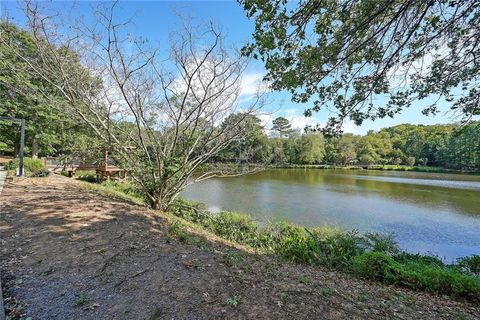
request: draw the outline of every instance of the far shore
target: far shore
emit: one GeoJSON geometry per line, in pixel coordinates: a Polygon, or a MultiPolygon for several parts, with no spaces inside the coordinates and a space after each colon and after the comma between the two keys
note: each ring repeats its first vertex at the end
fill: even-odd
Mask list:
{"type": "Polygon", "coordinates": [[[443,173],[463,174],[480,175],[480,169],[477,170],[473,169],[465,169],[461,170],[453,169],[449,169],[441,167],[425,166],[392,165],[337,165],[315,164],[283,164],[279,165],[273,165],[272,168],[299,169],[328,169],[351,170],[366,170],[389,171],[411,171],[420,172],[443,173]]]}

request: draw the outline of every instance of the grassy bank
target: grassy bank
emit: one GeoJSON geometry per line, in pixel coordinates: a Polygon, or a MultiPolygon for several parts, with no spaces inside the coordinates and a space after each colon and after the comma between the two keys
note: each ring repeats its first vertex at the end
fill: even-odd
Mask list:
{"type": "Polygon", "coordinates": [[[444,173],[467,174],[472,174],[476,175],[480,174],[480,171],[468,170],[461,170],[449,169],[441,167],[425,166],[419,166],[397,165],[378,165],[360,166],[356,165],[346,166],[324,165],[310,165],[288,164],[280,165],[274,167],[276,168],[291,168],[314,169],[330,169],[353,170],[367,170],[390,171],[410,171],[421,172],[444,173]]]}
{"type": "MultiPolygon", "coordinates": [[[[360,278],[378,281],[403,287],[461,298],[480,303],[480,256],[465,257],[452,264],[446,264],[436,257],[402,252],[391,235],[372,233],[361,234],[355,231],[345,232],[329,227],[322,227],[309,229],[285,222],[259,224],[247,215],[224,211],[217,214],[209,212],[203,204],[182,199],[178,199],[169,213],[178,218],[170,225],[169,234],[180,241],[191,242],[196,239],[189,231],[192,224],[205,229],[224,239],[250,247],[260,253],[273,254],[282,259],[293,262],[321,266],[348,273],[360,278]]],[[[142,204],[142,198],[130,184],[109,182],[101,185],[90,184],[88,188],[97,190],[109,196],[122,198],[142,204]]]]}

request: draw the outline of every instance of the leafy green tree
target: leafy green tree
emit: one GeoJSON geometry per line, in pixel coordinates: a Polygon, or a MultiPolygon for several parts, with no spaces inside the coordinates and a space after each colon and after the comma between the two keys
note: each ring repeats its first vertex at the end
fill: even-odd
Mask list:
{"type": "Polygon", "coordinates": [[[319,134],[310,133],[310,134],[303,135],[299,141],[298,156],[298,162],[305,164],[318,164],[322,163],[325,153],[325,146],[323,136],[319,134]]]}
{"type": "Polygon", "coordinates": [[[352,134],[343,134],[336,142],[335,148],[336,150],[336,156],[334,162],[336,164],[346,165],[350,165],[354,164],[357,160],[356,143],[357,138],[352,134]]]}
{"type": "MultiPolygon", "coordinates": [[[[307,116],[327,106],[337,108],[337,115],[330,119],[325,129],[336,131],[340,130],[345,119],[352,119],[358,126],[366,119],[375,119],[394,116],[416,101],[432,96],[445,99],[464,121],[468,121],[480,113],[478,101],[480,97],[478,63],[480,52],[480,2],[476,0],[453,1],[449,0],[427,1],[330,0],[326,1],[310,0],[295,2],[280,0],[239,0],[247,15],[255,21],[254,40],[242,50],[244,54],[263,61],[268,72],[266,77],[274,90],[287,90],[293,94],[293,101],[303,103],[314,99],[313,107],[304,110],[307,116]],[[383,96],[388,102],[384,105],[372,105],[375,96],[383,96]]],[[[422,112],[426,114],[435,114],[440,111],[435,103],[425,105],[422,112]]]]}
{"type": "Polygon", "coordinates": [[[244,132],[244,135],[238,140],[233,142],[224,150],[220,153],[218,158],[220,161],[237,162],[252,162],[261,163],[266,161],[269,156],[269,142],[267,137],[261,124],[261,120],[256,116],[252,114],[235,113],[228,116],[224,121],[224,125],[231,123],[238,123],[238,129],[244,132]]]}
{"type": "Polygon", "coordinates": [[[389,154],[392,150],[392,143],[389,135],[385,132],[381,132],[377,133],[370,131],[367,135],[363,136],[358,139],[357,148],[357,153],[358,161],[362,164],[386,164],[389,160],[389,154]]]}
{"type": "Polygon", "coordinates": [[[286,153],[285,139],[275,137],[269,139],[270,148],[271,152],[270,162],[274,164],[284,164],[289,162],[288,151],[288,149],[286,153]]]}
{"type": "MultiPolygon", "coordinates": [[[[39,153],[43,155],[53,155],[64,151],[67,146],[73,147],[76,139],[81,139],[80,135],[88,134],[84,124],[79,124],[79,119],[65,107],[66,101],[55,92],[55,88],[39,74],[33,71],[31,67],[21,56],[34,60],[39,54],[36,48],[33,37],[27,32],[8,22],[0,22],[0,102],[0,115],[26,119],[26,145],[33,158],[37,157],[39,153]]],[[[0,137],[16,154],[18,150],[19,132],[18,124],[2,121],[0,125],[0,137]]]]}
{"type": "Polygon", "coordinates": [[[290,121],[287,119],[283,117],[278,117],[272,121],[273,127],[272,125],[272,130],[278,132],[280,138],[289,136],[290,135],[294,132],[291,127],[290,121]]]}
{"type": "Polygon", "coordinates": [[[467,125],[460,130],[447,137],[445,145],[439,150],[440,156],[443,160],[445,166],[457,169],[467,169],[480,170],[480,122],[474,122],[467,125]]]}

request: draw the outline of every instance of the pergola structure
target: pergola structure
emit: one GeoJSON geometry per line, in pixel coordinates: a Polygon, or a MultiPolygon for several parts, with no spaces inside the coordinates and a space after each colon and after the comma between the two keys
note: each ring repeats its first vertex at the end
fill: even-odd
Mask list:
{"type": "Polygon", "coordinates": [[[20,124],[20,138],[19,159],[19,167],[18,176],[23,176],[24,174],[24,152],[25,132],[25,119],[21,119],[10,117],[2,116],[0,119],[1,120],[13,121],[21,123],[20,124]]]}

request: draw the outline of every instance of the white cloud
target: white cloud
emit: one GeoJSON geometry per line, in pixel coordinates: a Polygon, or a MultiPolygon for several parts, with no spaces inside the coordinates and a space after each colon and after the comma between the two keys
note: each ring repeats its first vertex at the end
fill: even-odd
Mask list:
{"type": "Polygon", "coordinates": [[[258,92],[266,92],[268,89],[268,84],[263,81],[264,73],[258,72],[253,72],[247,73],[242,77],[241,85],[241,89],[240,96],[245,97],[249,97],[253,96],[258,92]]]}
{"type": "Polygon", "coordinates": [[[343,127],[343,131],[346,133],[358,134],[358,126],[355,125],[353,121],[348,121],[344,123],[343,127]]]}
{"type": "Polygon", "coordinates": [[[288,117],[287,118],[290,122],[292,126],[292,128],[297,129],[303,130],[307,125],[312,125],[312,126],[318,123],[317,121],[310,117],[306,117],[302,115],[297,115],[288,117]]]}

